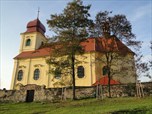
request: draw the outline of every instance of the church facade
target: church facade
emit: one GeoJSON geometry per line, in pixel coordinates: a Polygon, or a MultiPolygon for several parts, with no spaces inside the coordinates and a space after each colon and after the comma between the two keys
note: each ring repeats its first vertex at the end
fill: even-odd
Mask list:
{"type": "MultiPolygon", "coordinates": [[[[46,62],[46,61],[50,56],[51,51],[50,47],[46,46],[43,45],[49,42],[48,41],[48,40],[45,36],[45,32],[46,30],[44,26],[40,21],[39,19],[34,19],[36,20],[31,21],[27,24],[27,28],[26,32],[20,34],[21,39],[19,53],[14,59],[14,67],[12,77],[11,85],[11,89],[18,89],[19,86],[22,85],[34,84],[39,85],[44,85],[48,88],[58,87],[65,86],[70,86],[71,84],[71,77],[62,75],[60,76],[53,76],[55,75],[49,73],[49,67],[50,67],[46,62]],[[61,82],[65,84],[61,84],[61,83],[61,82]]],[[[113,75],[112,79],[120,83],[134,83],[136,74],[135,70],[134,61],[134,53],[118,39],[113,36],[109,38],[108,39],[103,37],[97,38],[89,38],[85,40],[87,41],[80,44],[85,47],[84,48],[85,52],[82,57],[81,55],[76,55],[76,58],[83,62],[75,66],[76,72],[75,71],[76,86],[91,86],[101,79],[102,81],[106,80],[107,75],[103,74],[103,69],[105,65],[105,63],[104,62],[99,60],[99,58],[104,58],[104,50],[106,47],[105,42],[110,43],[114,43],[114,48],[116,48],[116,50],[120,52],[120,59],[115,60],[116,65],[113,65],[113,71],[118,72],[113,75]]]]}

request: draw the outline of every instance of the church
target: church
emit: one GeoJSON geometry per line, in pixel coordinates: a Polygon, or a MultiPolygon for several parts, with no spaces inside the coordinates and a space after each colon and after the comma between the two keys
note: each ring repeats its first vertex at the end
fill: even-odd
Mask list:
{"type": "MultiPolygon", "coordinates": [[[[17,89],[22,85],[34,84],[39,85],[45,85],[47,89],[48,88],[52,88],[66,86],[71,86],[71,76],[58,75],[56,76],[52,74],[49,73],[49,67],[50,67],[46,62],[46,61],[50,56],[51,50],[49,46],[45,46],[48,42],[49,41],[45,35],[46,30],[45,27],[38,18],[36,19],[31,21],[27,24],[26,31],[20,34],[20,45],[19,54],[15,57],[14,58],[14,66],[12,75],[11,88],[12,89],[17,89]]],[[[76,69],[75,76],[76,86],[91,86],[97,83],[98,82],[104,85],[105,84],[106,86],[107,80],[107,75],[103,73],[104,67],[105,67],[105,63],[104,62],[99,60],[98,58],[103,58],[104,56],[104,51],[106,47],[106,44],[112,43],[114,44],[114,48],[118,51],[121,57],[121,58],[114,62],[118,64],[114,65],[113,66],[113,71],[115,71],[114,75],[112,77],[111,83],[115,84],[126,83],[134,83],[136,78],[136,74],[134,60],[134,52],[132,51],[124,44],[117,38],[115,36],[111,36],[108,38],[103,36],[103,37],[96,38],[90,37],[92,38],[87,38],[86,41],[82,42],[81,45],[84,46],[84,51],[83,58],[80,54],[76,56],[77,59],[85,61],[75,66],[75,71],[76,69]]]]}

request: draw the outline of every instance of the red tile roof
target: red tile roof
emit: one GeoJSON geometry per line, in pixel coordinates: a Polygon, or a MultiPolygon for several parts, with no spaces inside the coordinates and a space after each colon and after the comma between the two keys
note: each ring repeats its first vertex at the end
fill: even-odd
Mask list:
{"type": "Polygon", "coordinates": [[[103,52],[111,51],[114,52],[112,51],[119,52],[123,55],[127,54],[128,53],[133,53],[133,51],[132,51],[124,44],[117,38],[116,37],[112,37],[110,38],[96,38],[96,44],[95,48],[96,46],[96,51],[103,52]]]}
{"type": "Polygon", "coordinates": [[[38,49],[34,51],[29,51],[23,52],[16,56],[14,59],[18,59],[31,58],[42,57],[49,56],[51,51],[52,50],[48,47],[44,48],[38,49]]]}
{"type": "MultiPolygon", "coordinates": [[[[112,48],[114,51],[119,52],[124,55],[128,53],[134,53],[118,39],[114,37],[113,37],[108,39],[104,38],[89,38],[82,42],[81,43],[80,45],[84,48],[85,52],[97,51],[102,53],[103,52],[110,50],[112,48]]],[[[49,56],[51,51],[51,50],[49,46],[45,46],[47,47],[43,47],[34,51],[31,51],[23,52],[16,56],[15,59],[28,58],[41,57],[45,56],[49,56]]]]}
{"type": "Polygon", "coordinates": [[[86,52],[95,51],[96,50],[95,45],[95,38],[88,38],[88,39],[80,43],[82,44],[79,44],[83,47],[86,52]]]}
{"type": "MultiPolygon", "coordinates": [[[[108,78],[109,80],[108,76],[106,76],[101,78],[92,85],[94,86],[99,84],[100,85],[108,85],[108,78]]],[[[120,84],[120,82],[112,79],[110,81],[110,85],[120,84]]]]}

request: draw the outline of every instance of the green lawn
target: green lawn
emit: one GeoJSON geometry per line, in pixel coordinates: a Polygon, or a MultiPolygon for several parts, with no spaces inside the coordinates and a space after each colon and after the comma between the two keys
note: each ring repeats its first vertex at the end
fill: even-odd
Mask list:
{"type": "MultiPolygon", "coordinates": [[[[29,103],[0,103],[0,114],[110,114],[107,112],[112,112],[116,111],[125,110],[133,111],[138,110],[142,110],[146,112],[138,113],[139,114],[152,114],[152,97],[143,98],[139,98],[131,97],[129,98],[108,98],[101,100],[93,99],[89,99],[73,101],[69,100],[64,102],[58,103],[35,103],[37,102],[29,103]]],[[[131,113],[129,114],[133,114],[135,113],[131,113]]],[[[117,112],[116,114],[118,114],[117,112]]]]}

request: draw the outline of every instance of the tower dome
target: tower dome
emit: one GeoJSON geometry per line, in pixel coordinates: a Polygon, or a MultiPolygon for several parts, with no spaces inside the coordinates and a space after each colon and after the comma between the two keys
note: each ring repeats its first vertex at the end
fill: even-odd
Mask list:
{"type": "Polygon", "coordinates": [[[44,35],[44,34],[46,31],[45,26],[41,23],[39,19],[38,18],[34,20],[29,22],[27,25],[27,28],[26,33],[35,32],[39,32],[44,35]]]}

